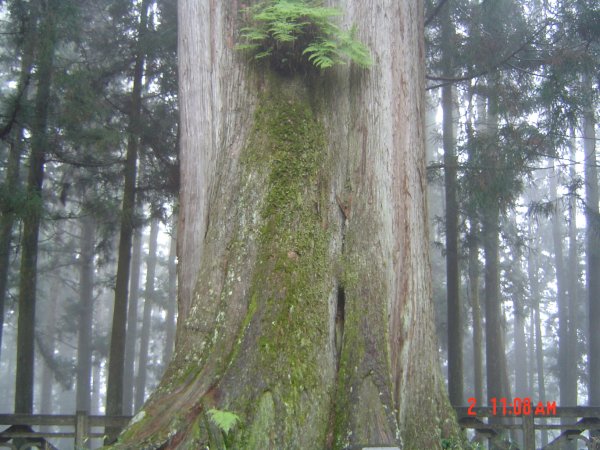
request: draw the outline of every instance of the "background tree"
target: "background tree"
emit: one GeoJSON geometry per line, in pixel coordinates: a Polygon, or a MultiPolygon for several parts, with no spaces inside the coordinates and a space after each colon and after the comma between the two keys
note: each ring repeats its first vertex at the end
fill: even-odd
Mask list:
{"type": "Polygon", "coordinates": [[[17,357],[15,403],[15,411],[21,413],[33,413],[33,387],[35,316],[38,244],[42,201],[42,187],[44,175],[44,167],[48,145],[47,136],[48,109],[52,76],[56,34],[57,7],[52,0],[40,2],[40,20],[39,37],[44,36],[36,58],[36,97],[31,129],[32,137],[27,183],[27,196],[28,210],[24,216],[19,288],[19,314],[17,344],[17,357]]]}

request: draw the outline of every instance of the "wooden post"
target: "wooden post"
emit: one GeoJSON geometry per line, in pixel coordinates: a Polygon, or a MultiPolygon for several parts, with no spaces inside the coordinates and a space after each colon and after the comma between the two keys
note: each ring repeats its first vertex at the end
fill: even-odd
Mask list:
{"type": "Polygon", "coordinates": [[[524,450],[536,450],[535,443],[535,439],[534,416],[530,414],[522,416],[523,435],[523,440],[524,450]]]}
{"type": "Polygon", "coordinates": [[[76,413],[75,430],[75,449],[80,450],[88,448],[87,442],[87,438],[89,434],[89,419],[87,411],[80,411],[79,409],[76,413]]]}

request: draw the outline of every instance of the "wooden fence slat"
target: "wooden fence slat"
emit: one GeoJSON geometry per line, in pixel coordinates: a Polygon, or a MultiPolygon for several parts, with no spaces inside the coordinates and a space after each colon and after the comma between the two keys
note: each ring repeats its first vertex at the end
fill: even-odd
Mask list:
{"type": "Polygon", "coordinates": [[[77,450],[81,449],[85,447],[87,438],[89,435],[89,426],[88,415],[87,411],[82,411],[80,410],[76,412],[75,429],[75,447],[77,450]]]}

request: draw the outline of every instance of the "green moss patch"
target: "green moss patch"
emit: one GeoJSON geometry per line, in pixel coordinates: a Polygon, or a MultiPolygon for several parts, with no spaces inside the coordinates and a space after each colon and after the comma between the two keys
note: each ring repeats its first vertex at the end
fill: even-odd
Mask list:
{"type": "MultiPolygon", "coordinates": [[[[328,300],[331,289],[331,264],[329,254],[329,234],[323,225],[320,204],[323,194],[323,172],[327,166],[327,150],[323,127],[311,106],[308,93],[303,85],[273,80],[274,86],[261,99],[256,113],[254,133],[243,159],[250,169],[261,170],[268,166],[267,191],[261,212],[262,224],[259,235],[258,263],[252,282],[250,294],[254,319],[249,332],[257,334],[256,341],[259,348],[256,364],[265,369],[263,382],[273,390],[280,393],[273,402],[279,413],[302,422],[304,417],[297,414],[301,408],[303,394],[323,390],[318,359],[328,340],[328,300]]],[[[253,439],[257,432],[255,424],[247,439],[253,439]]]]}

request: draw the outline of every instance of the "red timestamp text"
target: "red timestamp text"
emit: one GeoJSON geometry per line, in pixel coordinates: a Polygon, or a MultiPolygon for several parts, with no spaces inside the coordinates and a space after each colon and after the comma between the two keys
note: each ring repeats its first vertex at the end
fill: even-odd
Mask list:
{"type": "MultiPolygon", "coordinates": [[[[528,397],[522,398],[516,397],[511,401],[504,397],[500,398],[489,398],[489,406],[491,406],[491,416],[556,416],[556,402],[539,402],[535,403],[528,397]]],[[[477,412],[473,409],[477,406],[477,399],[473,397],[468,399],[469,407],[467,413],[470,416],[476,416],[477,412]]]]}

